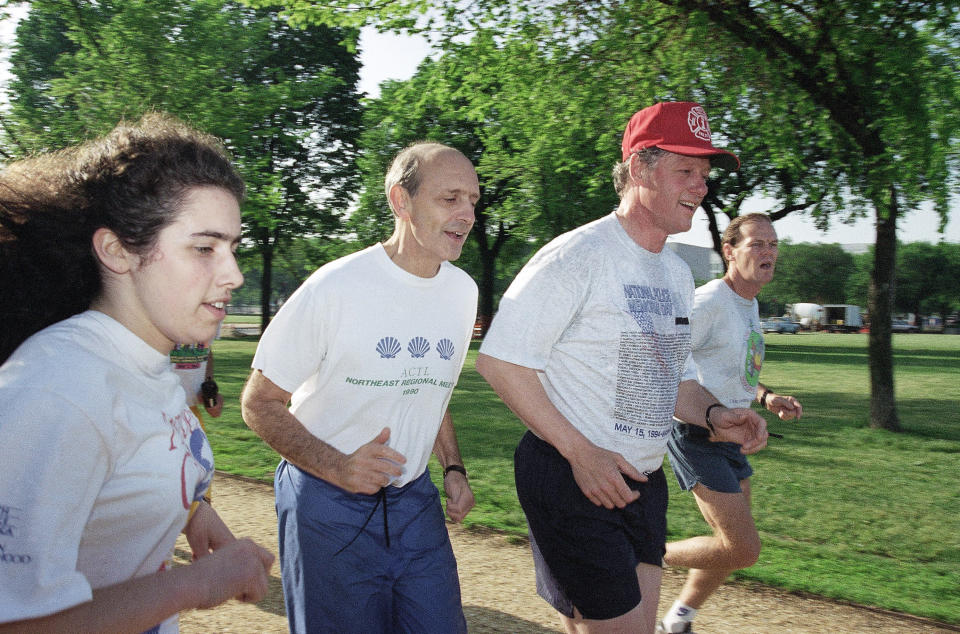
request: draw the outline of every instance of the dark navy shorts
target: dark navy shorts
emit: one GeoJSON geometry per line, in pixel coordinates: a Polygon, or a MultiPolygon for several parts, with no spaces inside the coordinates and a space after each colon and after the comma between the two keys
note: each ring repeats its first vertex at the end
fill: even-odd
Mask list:
{"type": "Polygon", "coordinates": [[[466,632],[456,563],[447,531],[437,488],[431,482],[428,471],[402,487],[387,486],[381,495],[351,494],[282,460],[276,472],[275,488],[278,517],[281,574],[290,631],[297,633],[385,633],[466,632]]]}
{"type": "Polygon", "coordinates": [[[699,482],[712,491],[727,493],[738,493],[742,491],[740,481],[748,478],[754,473],[746,456],[740,452],[740,444],[725,442],[711,442],[708,438],[708,432],[702,427],[676,422],[667,446],[669,459],[680,486],[684,490],[690,490],[699,482]]]}
{"type": "Polygon", "coordinates": [[[538,593],[559,612],[572,618],[574,606],[585,619],[606,620],[625,614],[637,606],[641,598],[636,568],[641,562],[660,567],[665,550],[667,487],[662,468],[650,474],[646,483],[624,478],[630,488],[641,493],[640,497],[623,509],[609,509],[593,504],[581,491],[574,478],[568,461],[552,446],[528,431],[515,451],[515,475],[519,500],[527,518],[536,570],[538,593]]]}

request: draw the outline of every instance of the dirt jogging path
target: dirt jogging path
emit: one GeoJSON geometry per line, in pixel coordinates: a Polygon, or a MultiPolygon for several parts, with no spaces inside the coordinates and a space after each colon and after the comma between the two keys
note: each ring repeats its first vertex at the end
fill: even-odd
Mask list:
{"type": "MultiPolygon", "coordinates": [[[[727,582],[698,614],[696,622],[698,634],[862,633],[960,632],[960,627],[949,626],[914,617],[839,603],[815,597],[797,595],[761,586],[727,582]]],[[[561,632],[556,614],[536,593],[532,561],[527,544],[512,542],[498,532],[463,528],[447,523],[458,562],[464,609],[469,629],[473,633],[544,633],[561,632]]],[[[217,472],[212,503],[237,537],[249,537],[277,554],[276,520],[272,485],[217,472]]],[[[283,604],[279,566],[275,564],[271,572],[270,594],[256,605],[231,601],[213,610],[182,612],[180,621],[182,634],[233,633],[283,633],[288,631],[283,604]]],[[[683,571],[668,568],[665,572],[659,614],[672,602],[683,582],[683,571]]],[[[190,550],[182,535],[176,546],[176,559],[180,564],[190,561],[190,550]]]]}

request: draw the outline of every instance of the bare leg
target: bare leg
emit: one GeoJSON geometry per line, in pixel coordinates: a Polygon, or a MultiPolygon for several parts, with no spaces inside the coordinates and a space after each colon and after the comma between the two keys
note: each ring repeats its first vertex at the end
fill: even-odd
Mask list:
{"type": "Polygon", "coordinates": [[[662,569],[658,566],[640,563],[637,567],[637,575],[642,598],[640,603],[624,615],[609,620],[596,620],[584,619],[575,609],[575,615],[572,619],[561,615],[561,623],[568,634],[653,634],[655,627],[662,575],[662,569]]]}
{"type": "Polygon", "coordinates": [[[566,634],[576,634],[580,631],[579,626],[583,621],[582,617],[574,607],[574,616],[573,618],[560,614],[560,619],[563,629],[566,634]]]}
{"type": "Polygon", "coordinates": [[[758,557],[761,545],[751,512],[749,479],[741,480],[742,493],[722,493],[710,490],[701,484],[696,485],[693,491],[701,512],[714,531],[713,536],[700,536],[667,544],[665,561],[668,565],[691,568],[678,600],[688,606],[698,610],[711,594],[721,585],[731,572],[754,565],[758,557]]]}

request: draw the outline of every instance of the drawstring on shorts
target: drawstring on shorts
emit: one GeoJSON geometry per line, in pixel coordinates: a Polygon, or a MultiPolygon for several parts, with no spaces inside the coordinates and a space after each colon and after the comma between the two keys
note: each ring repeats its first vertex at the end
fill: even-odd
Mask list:
{"type": "Polygon", "coordinates": [[[337,551],[334,556],[338,555],[351,545],[363,532],[382,502],[383,510],[383,523],[386,546],[390,548],[390,540],[388,524],[387,509],[387,500],[386,487],[382,487],[377,494],[377,500],[361,527],[351,540],[337,551]]]}

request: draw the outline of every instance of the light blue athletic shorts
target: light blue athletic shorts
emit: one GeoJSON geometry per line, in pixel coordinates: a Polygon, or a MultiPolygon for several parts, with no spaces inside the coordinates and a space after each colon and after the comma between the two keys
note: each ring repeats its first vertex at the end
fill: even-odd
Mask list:
{"type": "Polygon", "coordinates": [[[379,495],[353,494],[306,473],[286,461],[281,461],[275,476],[276,507],[278,515],[281,573],[290,631],[298,633],[453,633],[466,632],[456,563],[447,532],[438,492],[427,472],[401,488],[389,486],[379,495]]]}
{"type": "Polygon", "coordinates": [[[738,493],[742,491],[740,481],[748,478],[754,473],[746,456],[740,452],[740,444],[725,442],[711,442],[708,438],[709,431],[699,426],[675,423],[667,448],[669,459],[681,489],[690,490],[699,482],[712,491],[727,493],[738,493]]]}

